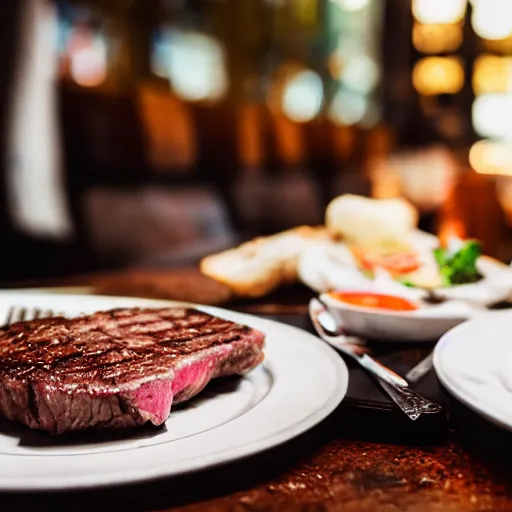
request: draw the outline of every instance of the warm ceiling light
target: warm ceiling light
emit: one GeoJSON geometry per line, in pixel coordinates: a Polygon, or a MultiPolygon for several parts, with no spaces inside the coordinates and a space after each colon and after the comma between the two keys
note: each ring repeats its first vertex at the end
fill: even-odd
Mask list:
{"type": "Polygon", "coordinates": [[[475,61],[473,77],[473,88],[476,95],[480,95],[486,93],[504,93],[512,91],[512,57],[504,57],[493,55],[481,55],[475,61]]]}
{"type": "Polygon", "coordinates": [[[413,70],[412,80],[413,84],[417,91],[426,96],[442,94],[454,94],[460,91],[464,84],[464,70],[460,60],[454,57],[427,57],[417,62],[413,70]]]}
{"type": "Polygon", "coordinates": [[[512,35],[512,2],[509,0],[479,0],[473,3],[472,25],[477,35],[484,39],[495,40],[504,39],[512,35]]]}
{"type": "Polygon", "coordinates": [[[456,51],[461,46],[463,39],[463,33],[461,24],[432,24],[426,25],[416,22],[413,29],[413,43],[416,49],[421,52],[427,54],[433,54],[456,51]]]}
{"type": "Polygon", "coordinates": [[[470,150],[469,155],[470,166],[479,174],[496,175],[503,175],[512,176],[512,145],[504,143],[495,142],[487,140],[483,140],[474,144],[470,150]]]}
{"type": "Polygon", "coordinates": [[[417,21],[424,24],[456,23],[462,19],[465,13],[467,2],[466,0],[413,0],[412,7],[413,14],[417,21]]]}

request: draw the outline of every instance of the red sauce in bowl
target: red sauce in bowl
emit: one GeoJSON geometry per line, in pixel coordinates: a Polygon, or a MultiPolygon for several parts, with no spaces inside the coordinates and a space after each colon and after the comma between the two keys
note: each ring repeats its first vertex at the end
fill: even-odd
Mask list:
{"type": "Polygon", "coordinates": [[[390,295],[367,292],[332,292],[328,295],[335,299],[345,303],[360,307],[381,309],[395,311],[413,311],[418,309],[418,306],[412,302],[404,298],[390,295]]]}

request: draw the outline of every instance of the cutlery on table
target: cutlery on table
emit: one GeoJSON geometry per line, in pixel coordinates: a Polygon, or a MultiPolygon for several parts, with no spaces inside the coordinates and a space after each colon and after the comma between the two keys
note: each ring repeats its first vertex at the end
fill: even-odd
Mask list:
{"type": "Polygon", "coordinates": [[[415,383],[417,382],[430,371],[433,365],[433,350],[429,354],[413,367],[405,376],[406,380],[410,383],[415,383]]]}
{"type": "Polygon", "coordinates": [[[323,303],[317,299],[311,299],[309,306],[309,314],[314,327],[320,338],[344,354],[351,357],[374,376],[382,388],[403,412],[412,420],[416,420],[423,414],[430,414],[439,413],[443,410],[442,406],[420,395],[411,389],[405,379],[370,356],[365,348],[358,339],[345,336],[338,327],[334,318],[323,303]]]}
{"type": "Polygon", "coordinates": [[[24,321],[28,321],[37,319],[48,318],[54,316],[64,316],[64,312],[55,312],[51,310],[42,309],[38,308],[31,308],[20,306],[13,306],[9,308],[9,309],[2,325],[7,326],[17,322],[24,321]]]}

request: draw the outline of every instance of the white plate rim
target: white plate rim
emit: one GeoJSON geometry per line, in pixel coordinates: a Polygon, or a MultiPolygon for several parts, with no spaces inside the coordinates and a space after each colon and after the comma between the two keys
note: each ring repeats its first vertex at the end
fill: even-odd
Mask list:
{"type": "MultiPolygon", "coordinates": [[[[325,252],[331,245],[337,243],[333,241],[321,243],[311,247],[300,256],[298,267],[299,280],[306,286],[317,293],[325,293],[326,291],[316,286],[314,273],[316,269],[304,264],[304,260],[311,260],[307,257],[317,251],[325,252]]],[[[512,279],[512,268],[504,263],[494,258],[487,255],[481,255],[479,259],[479,266],[484,268],[486,272],[500,272],[512,279]]],[[[446,290],[448,300],[458,300],[453,294],[461,291],[471,289],[477,286],[485,286],[486,275],[481,282],[458,285],[454,285],[446,290]]],[[[415,234],[416,237],[425,241],[425,243],[431,243],[438,239],[435,236],[418,230],[415,234]]],[[[512,285],[508,291],[502,290],[496,291],[494,301],[498,302],[504,300],[512,294],[512,285]]],[[[400,316],[407,316],[407,314],[401,313],[400,316]]],[[[387,314],[384,312],[377,312],[380,314],[387,314]]],[[[437,318],[434,316],[429,316],[429,318],[437,318]]]]}
{"type": "MultiPolygon", "coordinates": [[[[108,486],[138,483],[184,475],[222,465],[251,456],[277,446],[302,434],[322,421],[333,412],[345,396],[348,386],[348,369],[342,358],[329,346],[308,332],[293,326],[222,308],[186,302],[144,298],[95,295],[77,295],[17,292],[0,290],[0,300],[8,299],[15,305],[22,305],[24,300],[37,298],[48,301],[61,300],[82,300],[89,301],[100,300],[100,302],[111,303],[110,307],[117,307],[123,303],[144,306],[186,306],[193,307],[221,316],[227,313],[229,317],[234,317],[243,322],[248,319],[250,324],[254,319],[257,324],[263,324],[282,330],[293,332],[315,344],[315,348],[332,364],[336,375],[335,383],[328,397],[318,401],[318,407],[304,415],[301,420],[293,424],[280,427],[271,435],[246,443],[242,446],[236,445],[230,448],[201,455],[201,463],[196,462],[198,457],[193,458],[182,464],[179,470],[171,469],[172,465],[161,465],[152,470],[144,469],[126,470],[119,474],[111,475],[105,480],[105,475],[83,477],[78,481],[76,475],[56,481],[41,480],[36,483],[25,482],[0,478],[0,491],[6,492],[33,491],[74,490],[110,487],[108,486]]],[[[0,460],[15,457],[17,455],[0,455],[0,460]]],[[[88,457],[97,455],[84,455],[88,457]]]]}
{"type": "Polygon", "coordinates": [[[453,342],[454,337],[470,329],[478,323],[491,321],[491,318],[496,315],[506,316],[510,316],[510,321],[512,326],[512,311],[505,310],[503,311],[497,311],[468,320],[458,325],[443,335],[434,347],[433,356],[433,366],[440,382],[446,390],[464,405],[490,422],[508,431],[512,431],[512,421],[508,421],[502,414],[499,408],[494,408],[491,404],[475,399],[469,392],[465,392],[463,386],[454,386],[446,370],[444,369],[442,360],[443,352],[448,344],[453,342]]]}

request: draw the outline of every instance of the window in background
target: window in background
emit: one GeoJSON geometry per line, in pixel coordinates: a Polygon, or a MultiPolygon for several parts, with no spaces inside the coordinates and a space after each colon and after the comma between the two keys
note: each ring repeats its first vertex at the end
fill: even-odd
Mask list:
{"type": "Polygon", "coordinates": [[[33,238],[64,241],[71,238],[74,228],[66,195],[61,162],[60,134],[58,129],[56,115],[57,104],[54,86],[56,67],[53,39],[56,32],[56,13],[52,4],[38,0],[23,2],[22,23],[20,27],[15,79],[12,85],[12,96],[9,116],[7,120],[7,136],[6,145],[9,157],[6,170],[7,204],[12,221],[19,231],[33,238]]]}
{"type": "MultiPolygon", "coordinates": [[[[472,85],[475,96],[472,109],[472,123],[477,134],[484,139],[475,143],[469,153],[470,163],[473,169],[480,174],[508,176],[512,176],[512,129],[509,122],[512,112],[512,2],[505,0],[471,0],[472,8],[471,25],[485,50],[476,59],[473,72],[472,85]]],[[[499,197],[505,210],[512,211],[508,181],[511,178],[502,178],[499,188],[503,193],[499,197]]]]}
{"type": "Polygon", "coordinates": [[[380,109],[378,96],[381,79],[381,57],[380,53],[381,37],[382,3],[375,0],[330,0],[327,4],[329,43],[332,50],[329,57],[328,64],[331,77],[332,94],[328,109],[329,118],[336,124],[344,126],[358,126],[369,128],[375,125],[380,119],[380,109]]]}
{"type": "Polygon", "coordinates": [[[413,67],[411,73],[411,83],[419,95],[421,112],[422,117],[427,120],[426,128],[431,131],[431,138],[453,145],[466,144],[473,135],[468,117],[468,113],[472,100],[472,93],[467,76],[471,69],[471,53],[467,51],[471,42],[464,39],[466,32],[465,27],[469,13],[467,0],[412,0],[411,5],[414,22],[412,30],[412,44],[415,50],[413,67]]]}

